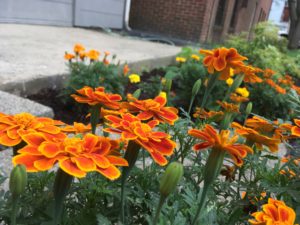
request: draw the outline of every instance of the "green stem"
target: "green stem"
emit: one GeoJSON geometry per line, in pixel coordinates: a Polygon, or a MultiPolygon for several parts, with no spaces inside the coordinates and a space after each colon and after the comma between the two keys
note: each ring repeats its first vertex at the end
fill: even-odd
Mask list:
{"type": "Polygon", "coordinates": [[[97,125],[99,121],[100,117],[100,111],[101,105],[99,104],[97,105],[92,106],[91,111],[91,115],[90,119],[92,128],[92,134],[95,134],[97,125]]]}
{"type": "Polygon", "coordinates": [[[164,203],[166,199],[166,197],[161,195],[160,194],[160,198],[158,206],[156,210],[155,216],[153,221],[153,225],[156,225],[158,221],[161,210],[164,203]]]}
{"type": "Polygon", "coordinates": [[[130,141],[126,150],[124,158],[126,159],[128,163],[128,167],[123,167],[123,169],[121,179],[121,215],[120,213],[122,223],[125,224],[125,195],[126,195],[125,191],[126,181],[130,173],[130,172],[134,166],[138,157],[140,146],[133,141],[130,141]]]}
{"type": "Polygon", "coordinates": [[[11,219],[11,225],[16,225],[17,210],[18,208],[19,196],[17,195],[12,195],[12,204],[11,219]]]}
{"type": "Polygon", "coordinates": [[[192,224],[192,225],[196,225],[198,220],[199,220],[200,213],[203,206],[206,201],[207,192],[209,188],[209,185],[205,185],[204,183],[204,187],[203,187],[200,201],[198,205],[197,211],[196,212],[196,216],[195,216],[193,221],[192,224]]]}
{"type": "Polygon", "coordinates": [[[191,96],[191,101],[190,102],[188,111],[188,115],[190,115],[190,114],[192,107],[195,97],[194,95],[192,98],[191,96]]]}
{"type": "Polygon", "coordinates": [[[206,89],[205,90],[204,96],[201,104],[201,108],[205,108],[204,107],[207,101],[208,96],[211,92],[215,85],[218,78],[220,74],[218,73],[214,74],[212,74],[209,79],[209,81],[206,89]]]}
{"type": "Polygon", "coordinates": [[[61,169],[59,168],[56,175],[53,189],[55,202],[54,215],[53,225],[57,225],[60,223],[60,219],[63,207],[63,205],[66,195],[67,195],[70,188],[73,180],[73,176],[70,175],[65,172],[61,169]]]}

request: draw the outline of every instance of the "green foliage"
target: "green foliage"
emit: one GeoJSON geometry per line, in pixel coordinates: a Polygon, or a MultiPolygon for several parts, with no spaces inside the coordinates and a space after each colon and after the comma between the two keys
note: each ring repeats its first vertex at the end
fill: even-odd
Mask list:
{"type": "Polygon", "coordinates": [[[253,39],[249,40],[245,37],[247,37],[245,33],[238,35],[234,35],[230,36],[228,40],[226,40],[225,45],[228,47],[232,47],[237,49],[239,53],[243,55],[248,57],[249,64],[256,66],[260,68],[265,69],[269,68],[277,72],[282,75],[288,74],[295,77],[300,78],[300,65],[295,57],[291,57],[288,53],[289,52],[286,47],[287,45],[287,41],[284,37],[279,37],[278,33],[278,29],[275,25],[265,22],[257,24],[254,30],[254,35],[253,39]]]}
{"type": "Polygon", "coordinates": [[[106,64],[101,61],[96,61],[87,63],[86,61],[71,61],[68,63],[69,69],[69,75],[65,84],[65,88],[62,92],[61,95],[66,101],[70,100],[70,95],[75,93],[79,89],[85,86],[89,86],[95,88],[100,86],[105,87],[106,92],[116,93],[124,96],[128,81],[128,77],[124,76],[118,64],[114,64],[114,60],[110,64],[106,64]]]}

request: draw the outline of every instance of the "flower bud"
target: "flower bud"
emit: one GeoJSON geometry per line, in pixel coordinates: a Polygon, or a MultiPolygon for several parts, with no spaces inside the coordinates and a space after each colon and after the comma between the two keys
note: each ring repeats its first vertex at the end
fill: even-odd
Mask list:
{"type": "Polygon", "coordinates": [[[14,195],[17,196],[23,193],[27,184],[27,176],[26,167],[23,165],[16,165],[11,172],[10,176],[9,185],[10,192],[14,195]]]}
{"type": "Polygon", "coordinates": [[[169,164],[163,176],[162,177],[160,184],[160,192],[162,196],[166,197],[172,192],[173,192],[180,180],[183,175],[183,165],[177,162],[173,162],[169,164]]]}
{"type": "Polygon", "coordinates": [[[247,105],[246,110],[245,111],[248,116],[251,112],[252,110],[252,102],[249,102],[247,105]]]}
{"type": "Polygon", "coordinates": [[[165,88],[165,89],[168,94],[171,90],[172,84],[172,80],[170,79],[166,79],[165,88]]]}
{"type": "Polygon", "coordinates": [[[198,79],[195,83],[192,89],[192,95],[193,97],[197,95],[200,89],[201,85],[201,79],[198,79]]]}
{"type": "Polygon", "coordinates": [[[134,98],[139,99],[139,98],[141,94],[141,89],[138,89],[132,94],[134,98]]]}

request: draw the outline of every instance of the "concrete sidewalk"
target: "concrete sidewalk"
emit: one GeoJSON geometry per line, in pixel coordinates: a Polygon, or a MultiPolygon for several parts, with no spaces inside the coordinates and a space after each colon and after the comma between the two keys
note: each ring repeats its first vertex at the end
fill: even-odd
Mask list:
{"type": "Polygon", "coordinates": [[[61,81],[63,75],[67,73],[67,69],[66,62],[63,57],[65,51],[72,52],[74,43],[81,43],[88,49],[96,49],[101,52],[108,51],[112,54],[116,54],[121,63],[127,62],[133,66],[137,70],[143,67],[163,66],[171,63],[175,56],[180,50],[180,48],[163,44],[154,43],[128,37],[123,37],[116,34],[107,34],[102,32],[78,28],[27,25],[13,24],[0,24],[0,89],[18,94],[27,93],[33,93],[35,90],[40,89],[44,86],[49,84],[56,85],[61,81]]]}

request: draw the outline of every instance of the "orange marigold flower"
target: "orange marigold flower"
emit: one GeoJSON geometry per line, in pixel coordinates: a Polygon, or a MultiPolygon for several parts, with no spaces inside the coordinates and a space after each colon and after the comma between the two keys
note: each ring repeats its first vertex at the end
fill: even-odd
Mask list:
{"type": "Polygon", "coordinates": [[[263,73],[264,78],[271,78],[275,73],[276,72],[271,69],[268,68],[264,70],[263,73]]]}
{"type": "Polygon", "coordinates": [[[155,162],[162,166],[167,164],[167,160],[164,156],[169,156],[173,154],[173,151],[176,146],[175,142],[171,140],[169,135],[163,132],[153,131],[154,127],[159,124],[159,120],[153,120],[147,123],[142,123],[139,118],[128,113],[120,115],[122,118],[115,116],[111,115],[104,117],[110,122],[109,125],[111,128],[104,129],[105,131],[113,133],[121,134],[122,139],[129,140],[133,141],[142,147],[150,153],[155,162]]]}
{"type": "Polygon", "coordinates": [[[226,112],[232,112],[239,113],[239,105],[238,105],[231,103],[226,102],[222,102],[218,100],[217,102],[225,111],[226,112]]]}
{"type": "Polygon", "coordinates": [[[108,51],[106,51],[104,52],[105,56],[109,56],[110,54],[110,52],[108,51]]]}
{"type": "Polygon", "coordinates": [[[56,137],[58,138],[62,136],[61,129],[55,125],[60,125],[63,123],[56,123],[58,122],[49,118],[42,118],[36,117],[28,113],[20,113],[15,115],[11,115],[1,114],[0,117],[0,144],[7,146],[15,146],[22,142],[22,135],[34,132],[41,132],[50,137],[56,137]]]}
{"type": "Polygon", "coordinates": [[[109,65],[110,64],[109,60],[105,59],[103,59],[103,64],[105,65],[109,65]]]}
{"type": "Polygon", "coordinates": [[[249,147],[243,144],[236,143],[238,139],[238,135],[234,135],[230,139],[230,131],[228,130],[223,130],[218,134],[215,129],[211,126],[207,124],[206,124],[204,129],[202,130],[192,129],[188,131],[188,134],[192,136],[200,139],[204,141],[193,146],[193,149],[196,151],[202,150],[210,147],[214,149],[219,149],[219,150],[228,152],[236,165],[240,167],[243,163],[242,159],[246,157],[248,153],[253,153],[253,150],[249,147]]]}
{"type": "Polygon", "coordinates": [[[251,128],[259,132],[266,133],[270,133],[274,132],[275,128],[275,126],[273,124],[266,120],[262,118],[257,116],[253,116],[252,118],[248,118],[245,123],[246,126],[251,128]]]}
{"type": "Polygon", "coordinates": [[[61,127],[61,131],[65,132],[66,133],[74,133],[76,134],[81,133],[85,133],[90,131],[91,130],[91,126],[90,124],[86,125],[82,124],[84,123],[79,123],[75,122],[74,122],[72,127],[72,125],[68,125],[62,128],[61,127]]]}
{"type": "Polygon", "coordinates": [[[77,102],[82,103],[86,103],[90,105],[95,105],[100,104],[108,108],[115,109],[119,109],[119,105],[118,101],[122,100],[121,96],[117,94],[114,94],[106,93],[104,87],[99,87],[94,89],[90,87],[86,86],[76,91],[79,95],[75,94],[71,95],[77,102]]]}
{"type": "Polygon", "coordinates": [[[251,215],[255,218],[248,221],[252,225],[294,225],[296,215],[293,209],[287,206],[286,205],[283,201],[276,200],[271,198],[268,198],[268,203],[263,205],[262,207],[262,211],[256,212],[251,215]]]}
{"type": "Polygon", "coordinates": [[[266,79],[265,82],[272,87],[279,93],[284,94],[286,94],[286,90],[285,89],[281,87],[277,84],[271,79],[266,79]]]}
{"type": "Polygon", "coordinates": [[[79,56],[82,61],[87,57],[87,53],[85,52],[81,52],[80,51],[79,56]]]}
{"type": "Polygon", "coordinates": [[[113,151],[118,148],[118,142],[105,137],[102,137],[91,134],[86,134],[82,139],[75,137],[62,139],[54,139],[50,140],[45,138],[41,133],[32,133],[22,136],[28,145],[18,151],[21,153],[13,158],[13,164],[24,164],[26,167],[28,172],[32,172],[45,171],[50,169],[58,162],[60,168],[72,176],[80,178],[85,177],[87,172],[95,171],[112,180],[117,178],[120,176],[120,172],[115,166],[129,166],[126,160],[113,154],[113,151]]]}
{"type": "MultiPolygon", "coordinates": [[[[153,99],[139,100],[135,98],[131,95],[128,96],[129,101],[129,105],[128,110],[132,113],[138,113],[137,117],[142,120],[148,120],[152,118],[156,119],[161,122],[165,122],[170,124],[174,124],[175,121],[178,120],[178,111],[176,108],[172,107],[166,107],[167,99],[161,96],[157,96],[157,97],[153,99]]],[[[123,106],[126,107],[126,105],[123,106]]]]}
{"type": "Polygon", "coordinates": [[[205,57],[203,61],[204,66],[206,66],[209,73],[211,74],[215,72],[216,71],[220,72],[221,74],[219,79],[223,80],[227,80],[230,76],[230,69],[233,69],[238,68],[244,65],[243,61],[248,59],[247,58],[238,54],[237,50],[233,48],[228,49],[224,47],[220,48],[219,48],[211,50],[202,50],[204,49],[199,50],[200,53],[205,55],[205,57]]]}
{"type": "Polygon", "coordinates": [[[290,87],[296,91],[299,96],[300,94],[300,87],[296,86],[297,85],[292,85],[292,87],[290,87]]]}
{"type": "Polygon", "coordinates": [[[82,44],[78,43],[77,44],[76,43],[74,47],[74,51],[78,56],[79,53],[85,51],[85,48],[82,44]]]}
{"type": "Polygon", "coordinates": [[[75,55],[71,54],[66,52],[64,56],[64,59],[71,61],[74,57],[75,59],[75,55]]]}
{"type": "Polygon", "coordinates": [[[234,102],[235,103],[241,103],[249,101],[249,98],[241,96],[235,93],[231,93],[230,98],[230,100],[234,102]]]}
{"type": "Polygon", "coordinates": [[[99,51],[95,50],[90,50],[87,54],[87,55],[91,60],[95,61],[99,59],[100,53],[99,51]]]}
{"type": "Polygon", "coordinates": [[[221,119],[223,117],[224,113],[221,111],[206,111],[205,109],[198,107],[196,107],[196,110],[194,114],[193,115],[194,118],[198,118],[205,119],[214,118],[212,117],[219,119],[221,119]]]}
{"type": "Polygon", "coordinates": [[[297,137],[300,137],[300,119],[294,119],[294,124],[295,122],[296,126],[293,126],[291,129],[291,134],[297,137]]]}
{"type": "Polygon", "coordinates": [[[123,73],[125,77],[128,73],[129,73],[130,69],[128,65],[129,64],[125,64],[123,68],[123,73]]]}
{"type": "Polygon", "coordinates": [[[291,76],[287,75],[285,75],[284,78],[280,78],[278,79],[278,83],[286,85],[292,87],[294,84],[294,82],[291,76]]]}
{"type": "Polygon", "coordinates": [[[253,143],[255,143],[258,149],[261,150],[262,150],[263,146],[267,146],[271,152],[277,152],[278,150],[278,145],[280,144],[280,140],[276,138],[271,138],[261,134],[255,130],[250,128],[244,127],[239,124],[235,122],[233,122],[232,125],[233,128],[236,128],[236,132],[240,135],[246,138],[248,142],[253,143]]]}
{"type": "Polygon", "coordinates": [[[258,76],[257,77],[257,73],[261,73],[263,71],[259,68],[248,65],[244,65],[237,69],[236,73],[243,73],[245,76],[243,81],[247,83],[260,83],[264,81],[258,76]]]}

